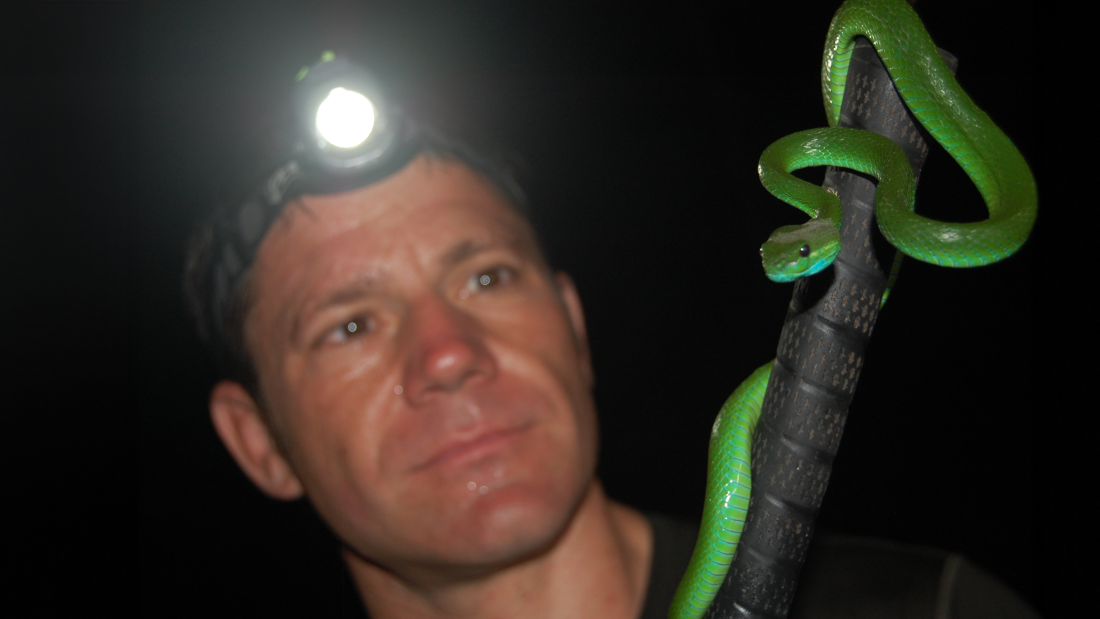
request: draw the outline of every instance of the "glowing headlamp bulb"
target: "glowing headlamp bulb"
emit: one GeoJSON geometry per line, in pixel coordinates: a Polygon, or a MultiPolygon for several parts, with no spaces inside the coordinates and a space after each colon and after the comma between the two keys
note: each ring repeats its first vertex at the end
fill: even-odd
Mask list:
{"type": "Polygon", "coordinates": [[[323,138],[333,145],[344,148],[351,148],[357,146],[366,140],[373,128],[375,119],[374,109],[369,100],[363,95],[357,92],[338,87],[331,90],[328,96],[317,108],[316,127],[323,138]]]}

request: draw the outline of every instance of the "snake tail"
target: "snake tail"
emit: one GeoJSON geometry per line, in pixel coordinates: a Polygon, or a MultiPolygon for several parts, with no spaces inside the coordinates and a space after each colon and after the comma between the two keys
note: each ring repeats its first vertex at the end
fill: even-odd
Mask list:
{"type": "Polygon", "coordinates": [[[670,617],[677,619],[695,619],[703,616],[725,578],[742,533],[749,505],[751,490],[751,472],[750,459],[752,440],[760,415],[761,405],[774,362],[770,361],[754,371],[725,402],[715,420],[710,438],[706,500],[698,540],[686,573],[677,590],[670,611],[670,617]]]}

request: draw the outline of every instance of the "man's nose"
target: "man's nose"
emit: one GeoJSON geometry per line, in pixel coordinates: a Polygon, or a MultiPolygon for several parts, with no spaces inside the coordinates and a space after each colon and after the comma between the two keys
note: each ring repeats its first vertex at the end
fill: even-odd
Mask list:
{"type": "Polygon", "coordinates": [[[492,378],[496,371],[495,363],[484,341],[484,336],[476,320],[435,295],[417,304],[409,324],[412,350],[405,373],[405,393],[414,403],[424,401],[440,394],[456,391],[469,381],[492,378]]]}

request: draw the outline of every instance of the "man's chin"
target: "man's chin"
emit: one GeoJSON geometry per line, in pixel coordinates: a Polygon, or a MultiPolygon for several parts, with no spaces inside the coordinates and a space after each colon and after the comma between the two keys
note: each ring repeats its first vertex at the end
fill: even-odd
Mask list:
{"type": "Polygon", "coordinates": [[[437,520],[429,530],[422,522],[409,522],[381,548],[373,552],[347,547],[346,558],[353,573],[388,573],[424,586],[449,585],[483,578],[498,571],[534,558],[551,550],[567,529],[575,509],[562,509],[576,502],[537,497],[517,484],[480,497],[460,513],[450,513],[444,526],[437,520]],[[425,535],[410,539],[404,534],[408,531],[432,531],[425,535]]]}
{"type": "Polygon", "coordinates": [[[583,492],[563,492],[559,489],[535,488],[519,482],[492,489],[471,502],[463,515],[450,523],[451,537],[465,541],[457,545],[454,558],[460,561],[471,561],[488,566],[518,562],[547,551],[563,533],[567,527],[583,492]]]}
{"type": "Polygon", "coordinates": [[[588,482],[577,488],[517,481],[489,489],[483,495],[478,488],[463,500],[452,497],[452,509],[430,515],[424,511],[416,521],[405,522],[388,545],[397,543],[383,554],[395,553],[391,561],[381,560],[390,570],[417,579],[463,580],[480,577],[515,564],[529,560],[550,550],[566,530],[588,487],[588,482]],[[405,536],[406,531],[431,532],[414,538],[405,536]]]}

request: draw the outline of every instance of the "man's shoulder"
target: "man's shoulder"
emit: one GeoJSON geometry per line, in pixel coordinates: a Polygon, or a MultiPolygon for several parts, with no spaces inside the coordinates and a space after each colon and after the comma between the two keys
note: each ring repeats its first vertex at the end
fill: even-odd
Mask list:
{"type": "Polygon", "coordinates": [[[925,546],[905,544],[869,537],[822,535],[814,539],[800,578],[799,586],[790,615],[790,619],[829,619],[843,617],[874,617],[884,619],[919,617],[942,619],[1038,619],[1039,615],[1017,594],[999,580],[960,554],[925,546]]]}
{"type": "MultiPolygon", "coordinates": [[[[928,617],[939,619],[1037,619],[1038,615],[1023,599],[996,578],[961,555],[925,546],[902,544],[876,538],[819,534],[814,539],[800,577],[799,589],[790,613],[790,619],[828,619],[872,617],[880,619],[928,617]]],[[[698,525],[688,520],[646,512],[654,532],[653,566],[642,619],[664,619],[680,579],[686,570],[699,530],[698,525]]]]}
{"type": "Polygon", "coordinates": [[[687,568],[698,536],[699,526],[691,521],[650,512],[645,513],[654,531],[652,565],[646,600],[641,619],[666,619],[676,589],[687,568]]]}

